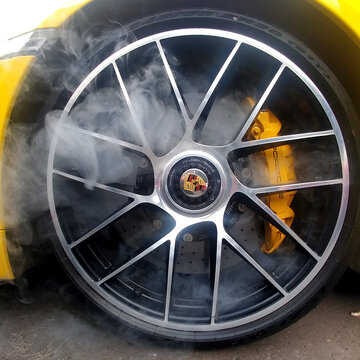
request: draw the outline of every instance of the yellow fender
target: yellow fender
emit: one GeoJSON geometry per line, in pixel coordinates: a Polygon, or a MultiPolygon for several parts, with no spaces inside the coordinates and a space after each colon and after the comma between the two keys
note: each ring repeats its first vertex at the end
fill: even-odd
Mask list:
{"type": "Polygon", "coordinates": [[[311,3],[329,16],[360,48],[360,0],[309,0],[307,1],[311,3]]]}
{"type": "MultiPolygon", "coordinates": [[[[0,60],[0,92],[1,96],[0,115],[0,158],[2,157],[6,130],[13,106],[24,79],[26,76],[34,58],[33,56],[22,56],[8,59],[0,60]]],[[[14,279],[14,275],[10,263],[6,245],[5,229],[4,224],[0,220],[0,280],[10,280],[14,279]]],[[[81,2],[77,1],[75,5],[62,8],[54,13],[42,23],[39,28],[58,27],[80,8],[90,1],[86,0],[81,2]]],[[[2,201],[0,198],[0,219],[3,219],[2,201]]],[[[1,167],[0,168],[0,179],[2,178],[1,167]]]]}

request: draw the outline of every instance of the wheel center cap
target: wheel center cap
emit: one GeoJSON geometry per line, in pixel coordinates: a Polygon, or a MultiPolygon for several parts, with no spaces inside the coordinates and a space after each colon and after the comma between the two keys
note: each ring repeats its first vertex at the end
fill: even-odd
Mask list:
{"type": "Polygon", "coordinates": [[[210,206],[217,198],[219,194],[221,186],[220,176],[219,172],[213,163],[209,160],[205,158],[197,156],[190,156],[182,159],[173,165],[169,172],[167,179],[167,189],[171,202],[176,206],[188,210],[201,210],[210,206]]]}
{"type": "Polygon", "coordinates": [[[208,178],[206,174],[202,170],[194,168],[188,170],[183,173],[180,179],[180,188],[182,192],[188,196],[195,198],[202,196],[206,192],[208,188],[208,178]]]}

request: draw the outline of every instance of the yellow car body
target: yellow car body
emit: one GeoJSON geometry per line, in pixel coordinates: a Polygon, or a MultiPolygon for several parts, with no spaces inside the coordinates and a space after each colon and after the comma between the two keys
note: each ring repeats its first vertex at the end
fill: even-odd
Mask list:
{"type": "MultiPolygon", "coordinates": [[[[0,157],[3,150],[6,131],[9,117],[10,118],[13,105],[23,81],[26,76],[34,58],[33,56],[17,56],[15,53],[10,56],[0,60],[0,92],[1,96],[0,117],[0,157]]],[[[360,2],[357,0],[307,0],[310,4],[325,14],[355,43],[357,47],[360,47],[360,2]]],[[[77,11],[90,1],[88,0],[68,2],[67,0],[66,6],[60,8],[39,24],[37,29],[56,28],[62,24],[77,11]]],[[[14,275],[11,266],[7,252],[5,230],[4,224],[0,224],[0,280],[4,281],[14,279],[14,275]]],[[[3,3],[3,10],[7,8],[3,3]]],[[[6,176],[6,174],[1,174],[1,176],[6,176]]]]}
{"type": "MultiPolygon", "coordinates": [[[[16,56],[6,59],[0,61],[0,91],[1,95],[0,118],[0,157],[3,151],[6,130],[12,107],[22,83],[33,60],[34,56],[16,56]]],[[[73,5],[69,5],[56,11],[43,21],[38,27],[39,29],[46,28],[51,28],[58,27],[72,15],[90,0],[83,1],[74,1],[73,5]]],[[[5,231],[5,226],[0,221],[0,280],[10,280],[14,279],[14,275],[11,266],[7,250],[5,231]]],[[[0,172],[0,178],[3,176],[0,172]]]]}

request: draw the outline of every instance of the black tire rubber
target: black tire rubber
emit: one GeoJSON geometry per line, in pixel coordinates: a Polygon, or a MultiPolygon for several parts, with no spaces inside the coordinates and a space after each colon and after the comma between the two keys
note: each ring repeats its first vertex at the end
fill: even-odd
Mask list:
{"type": "MultiPolygon", "coordinates": [[[[130,31],[137,38],[167,30],[183,27],[211,27],[243,34],[264,42],[287,56],[307,74],[325,96],[337,118],[345,139],[349,159],[350,177],[350,199],[343,228],[335,247],[321,270],[308,286],[295,298],[281,308],[267,316],[245,325],[225,330],[192,332],[162,328],[137,319],[119,310],[93,290],[72,265],[57,238],[53,239],[54,248],[59,260],[72,279],[88,298],[108,314],[126,324],[149,334],[169,339],[194,342],[243,341],[251,341],[266,336],[284,328],[305,314],[316,305],[320,298],[334,286],[346,263],[346,251],[350,243],[358,208],[358,161],[359,157],[352,131],[358,128],[358,123],[348,97],[339,82],[323,62],[304,45],[280,29],[257,20],[236,13],[236,5],[232,5],[234,13],[223,11],[218,2],[196,1],[197,9],[179,11],[179,5],[169,5],[165,2],[157,1],[150,5],[139,2],[147,8],[151,8],[152,16],[148,16],[147,12],[141,14],[142,8],[136,13],[135,4],[124,4],[120,12],[118,8],[110,22],[120,22],[126,31],[130,31]],[[202,10],[212,6],[218,9],[202,10]]],[[[118,31],[111,32],[91,49],[91,56],[87,59],[85,68],[79,65],[82,74],[95,66],[108,54],[105,50],[113,40],[113,36],[118,36],[118,31]]],[[[58,87],[48,102],[44,111],[60,107],[69,96],[62,94],[59,101],[58,87]]],[[[98,3],[83,9],[87,19],[95,18],[100,24],[106,16],[94,12],[102,10],[98,3]]],[[[71,26],[78,26],[74,22],[71,26]]]]}

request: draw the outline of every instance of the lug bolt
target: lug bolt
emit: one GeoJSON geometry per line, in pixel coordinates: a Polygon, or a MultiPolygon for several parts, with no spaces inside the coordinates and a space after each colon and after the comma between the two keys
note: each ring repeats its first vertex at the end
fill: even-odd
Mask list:
{"type": "Polygon", "coordinates": [[[187,234],[184,234],[183,239],[185,242],[191,242],[193,240],[193,236],[189,233],[185,233],[187,234]]]}
{"type": "Polygon", "coordinates": [[[258,126],[254,126],[252,130],[253,137],[254,135],[255,137],[259,135],[261,132],[261,128],[258,126]]]}
{"type": "Polygon", "coordinates": [[[144,158],[143,157],[140,161],[139,166],[142,168],[146,168],[148,165],[148,160],[144,158]]]}
{"type": "Polygon", "coordinates": [[[245,178],[249,178],[251,176],[251,172],[250,172],[249,168],[243,168],[242,172],[242,176],[245,178]]]}
{"type": "Polygon", "coordinates": [[[238,209],[241,213],[245,212],[246,208],[246,206],[244,204],[240,203],[238,205],[238,209]]]}
{"type": "Polygon", "coordinates": [[[158,219],[155,219],[153,222],[153,224],[154,228],[159,229],[162,227],[162,221],[158,219]]]}

